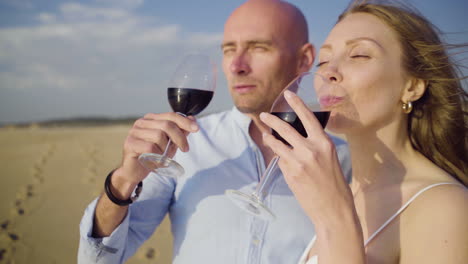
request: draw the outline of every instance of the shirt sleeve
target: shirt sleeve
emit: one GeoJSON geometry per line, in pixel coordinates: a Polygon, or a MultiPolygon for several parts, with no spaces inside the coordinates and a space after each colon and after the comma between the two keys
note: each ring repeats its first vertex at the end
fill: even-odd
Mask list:
{"type": "Polygon", "coordinates": [[[163,219],[170,207],[175,187],[175,180],[168,177],[163,177],[153,173],[150,173],[143,183],[143,189],[138,200],[129,206],[128,212],[122,223],[114,230],[110,236],[101,238],[96,238],[92,237],[93,223],[96,206],[99,198],[95,198],[86,209],[80,224],[80,239],[78,253],[78,263],[81,264],[97,263],[101,264],[108,263],[123,263],[136,252],[139,247],[152,235],[163,219]]]}

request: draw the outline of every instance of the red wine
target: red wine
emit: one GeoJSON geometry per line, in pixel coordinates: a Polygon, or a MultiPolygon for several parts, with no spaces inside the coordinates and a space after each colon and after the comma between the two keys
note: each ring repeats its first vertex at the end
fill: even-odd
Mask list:
{"type": "MultiPolygon", "coordinates": [[[[271,114],[276,116],[288,123],[298,131],[303,137],[307,137],[307,133],[301,121],[297,116],[295,112],[272,112],[271,114]]],[[[324,129],[328,121],[330,115],[330,111],[325,111],[321,112],[313,112],[315,116],[318,120],[324,129]]],[[[275,137],[279,140],[288,145],[290,144],[285,140],[274,130],[273,129],[272,134],[275,137]]]]}
{"type": "Polygon", "coordinates": [[[173,111],[181,113],[187,115],[196,115],[200,113],[208,105],[212,98],[214,93],[213,91],[208,91],[190,88],[175,88],[169,87],[167,93],[168,91],[168,100],[173,110],[173,111]]]}

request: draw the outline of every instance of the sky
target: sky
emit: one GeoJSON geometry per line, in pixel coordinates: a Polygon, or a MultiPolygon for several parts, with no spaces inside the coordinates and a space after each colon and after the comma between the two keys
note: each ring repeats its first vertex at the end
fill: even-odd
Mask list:
{"type": "MultiPolygon", "coordinates": [[[[224,23],[229,14],[244,0],[173,0],[169,1],[155,0],[87,0],[83,1],[65,0],[0,0],[0,123],[15,123],[79,117],[130,117],[141,116],[149,112],[157,113],[171,111],[166,94],[167,84],[172,73],[184,54],[195,52],[208,53],[218,66],[217,88],[214,98],[204,113],[209,113],[230,109],[232,105],[221,66],[222,55],[220,47],[224,23]]],[[[442,30],[447,33],[446,39],[454,43],[468,42],[468,0],[411,0],[412,4],[442,30]]],[[[337,16],[348,4],[349,0],[290,0],[303,11],[309,24],[310,41],[317,46],[321,45],[336,21],[337,16]]]]}

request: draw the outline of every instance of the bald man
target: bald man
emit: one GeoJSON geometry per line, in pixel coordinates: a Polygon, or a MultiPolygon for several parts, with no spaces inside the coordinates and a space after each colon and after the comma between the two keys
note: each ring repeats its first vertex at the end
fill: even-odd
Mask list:
{"type": "MultiPolygon", "coordinates": [[[[264,203],[276,214],[276,220],[269,222],[246,214],[233,204],[224,194],[226,189],[236,189],[248,193],[253,192],[266,166],[272,158],[273,152],[264,145],[261,134],[270,130],[259,120],[259,113],[268,111],[280,91],[299,74],[310,69],[314,59],[314,48],[308,41],[308,28],[303,14],[293,5],[279,0],[249,0],[236,9],[226,21],[222,46],[224,71],[235,107],[231,110],[203,117],[198,120],[183,117],[174,113],[149,114],[135,123],[124,143],[122,165],[108,176],[108,185],[115,198],[122,201],[128,200],[139,182],[143,180],[143,189],[138,200],[129,205],[120,205],[111,201],[107,195],[103,194],[88,206],[80,224],[80,244],[78,258],[78,263],[122,263],[135,253],[139,246],[152,235],[166,214],[170,215],[173,237],[173,263],[296,263],[314,232],[314,227],[302,210],[280,174],[275,180],[264,203]],[[170,153],[185,169],[185,175],[176,179],[150,173],[139,164],[137,157],[149,149],[155,152],[162,153],[169,137],[179,148],[170,153]]],[[[347,149],[343,141],[336,139],[337,150],[345,173],[349,174],[350,170],[347,149]]]]}

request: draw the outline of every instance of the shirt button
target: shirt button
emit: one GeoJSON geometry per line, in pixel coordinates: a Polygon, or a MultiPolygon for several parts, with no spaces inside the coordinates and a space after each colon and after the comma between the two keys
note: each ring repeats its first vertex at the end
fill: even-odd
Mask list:
{"type": "Polygon", "coordinates": [[[258,238],[253,238],[252,241],[253,244],[257,246],[259,245],[260,241],[258,238]]]}

